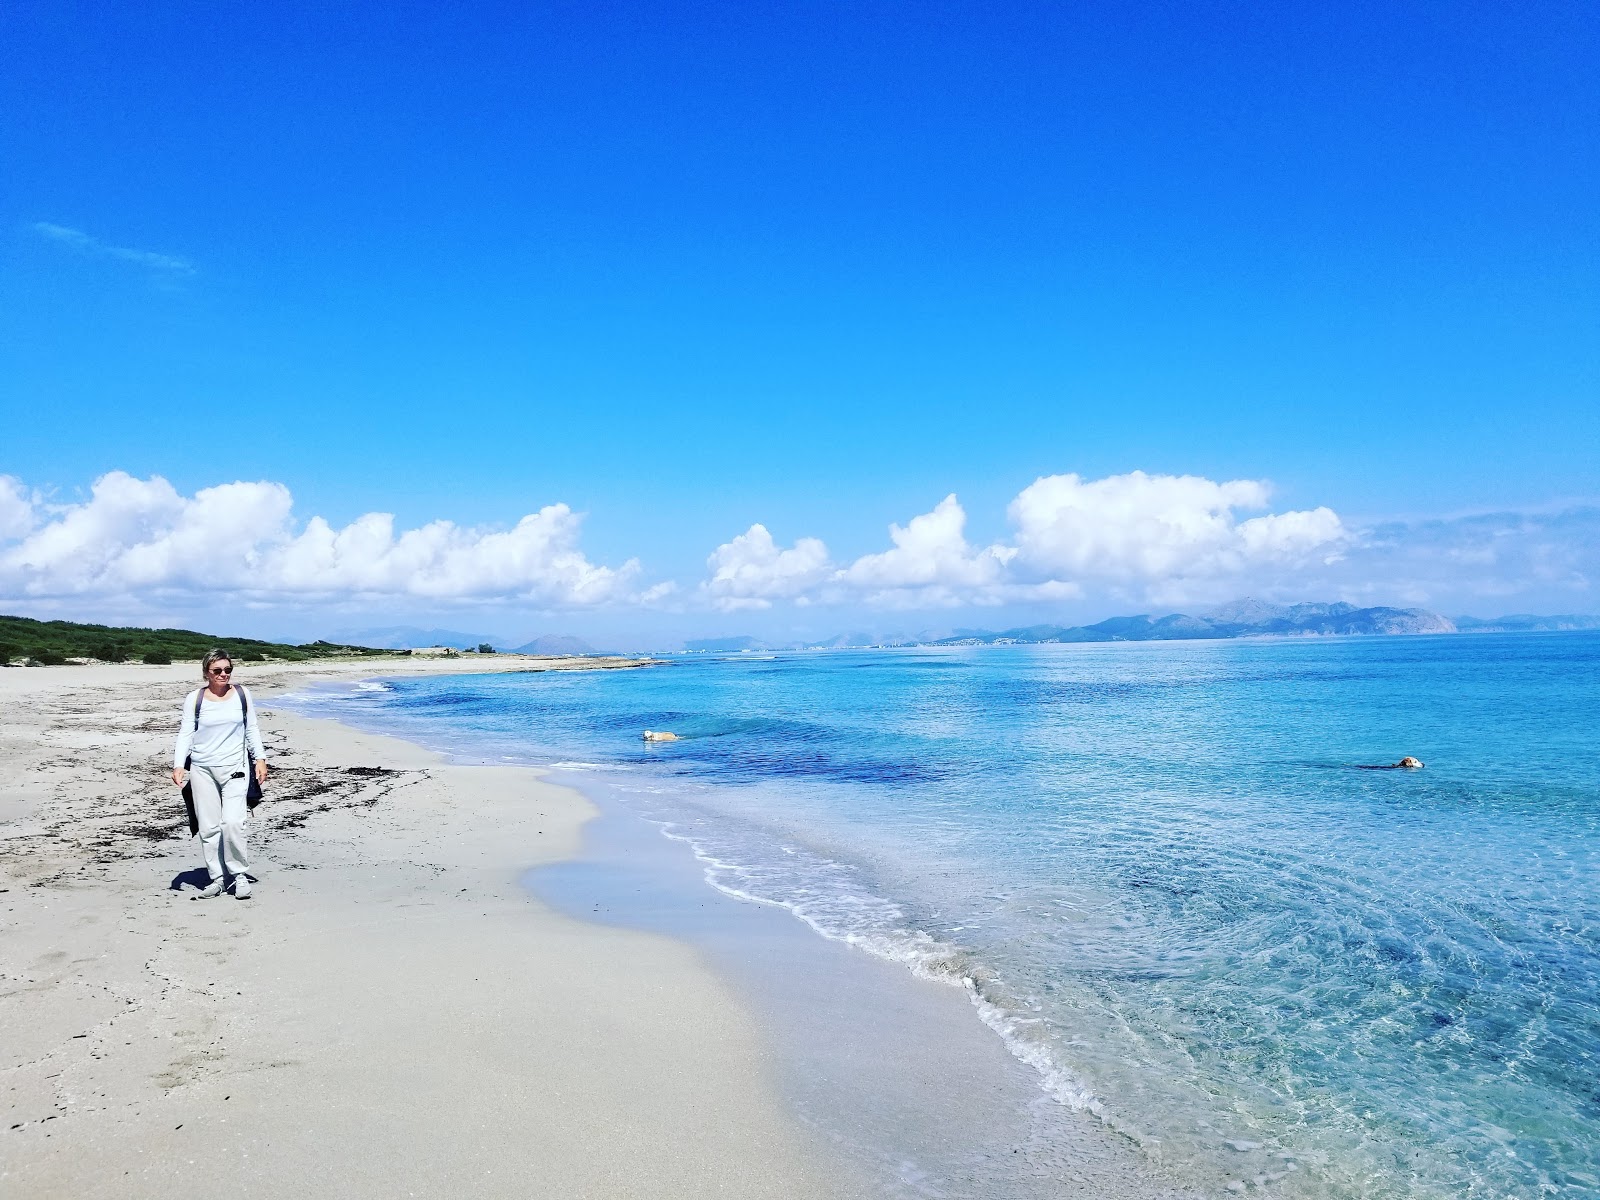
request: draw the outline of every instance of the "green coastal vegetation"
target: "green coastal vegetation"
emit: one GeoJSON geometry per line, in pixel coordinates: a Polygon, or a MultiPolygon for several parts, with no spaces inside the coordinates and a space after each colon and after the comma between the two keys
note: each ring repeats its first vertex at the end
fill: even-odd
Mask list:
{"type": "Polygon", "coordinates": [[[318,641],[297,646],[248,638],[230,638],[188,630],[118,627],[62,621],[41,621],[23,617],[0,615],[0,664],[57,665],[76,660],[111,662],[138,661],[151,664],[164,664],[191,659],[197,661],[210,649],[221,646],[245,662],[294,661],[336,657],[387,656],[410,653],[318,641]]]}

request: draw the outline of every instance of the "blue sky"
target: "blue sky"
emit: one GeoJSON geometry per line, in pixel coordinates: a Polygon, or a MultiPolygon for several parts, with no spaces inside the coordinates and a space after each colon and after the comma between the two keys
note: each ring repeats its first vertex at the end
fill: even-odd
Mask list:
{"type": "Polygon", "coordinates": [[[1,608],[41,615],[202,617],[290,633],[395,616],[528,631],[965,625],[1189,606],[1244,593],[1424,604],[1451,612],[1596,611],[1600,422],[1600,18],[1590,6],[862,4],[457,5],[429,14],[376,5],[98,6],[21,2],[0,14],[0,344],[1,608]],[[392,536],[450,521],[430,551],[307,547],[314,517],[337,535],[370,513],[393,514],[392,536]],[[485,540],[552,506],[566,507],[511,548],[485,540]],[[201,498],[238,481],[258,491],[201,498]]]}

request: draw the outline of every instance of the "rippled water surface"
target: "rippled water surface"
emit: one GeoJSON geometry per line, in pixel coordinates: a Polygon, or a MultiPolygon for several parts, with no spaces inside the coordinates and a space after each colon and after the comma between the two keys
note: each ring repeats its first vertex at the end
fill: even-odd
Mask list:
{"type": "Polygon", "coordinates": [[[970,989],[976,1009],[1061,1102],[1090,1109],[1207,1192],[1239,1180],[1287,1196],[1481,1197],[1600,1194],[1600,745],[1600,636],[1580,634],[990,648],[696,658],[649,670],[417,679],[302,698],[296,705],[462,752],[565,765],[694,845],[717,887],[785,905],[819,931],[970,989]],[[1410,754],[1428,763],[1420,772],[1359,770],[1410,754]],[[684,740],[645,747],[642,729],[671,729],[684,740]]]}

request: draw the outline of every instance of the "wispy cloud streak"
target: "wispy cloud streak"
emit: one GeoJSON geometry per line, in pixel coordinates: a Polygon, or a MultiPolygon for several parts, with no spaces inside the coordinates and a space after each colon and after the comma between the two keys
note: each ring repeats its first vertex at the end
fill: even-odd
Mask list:
{"type": "Polygon", "coordinates": [[[109,258],[134,264],[144,268],[171,276],[186,276],[195,274],[195,267],[185,258],[138,249],[108,244],[80,230],[47,222],[35,222],[31,229],[41,237],[91,257],[109,258]]]}

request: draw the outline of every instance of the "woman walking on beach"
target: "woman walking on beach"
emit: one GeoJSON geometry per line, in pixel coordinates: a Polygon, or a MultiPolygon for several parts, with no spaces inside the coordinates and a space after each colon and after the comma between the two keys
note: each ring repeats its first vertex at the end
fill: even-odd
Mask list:
{"type": "Polygon", "coordinates": [[[201,665],[205,686],[188,695],[181,716],[174,754],[173,784],[182,787],[187,771],[204,862],[211,880],[199,895],[212,898],[222,892],[230,875],[235,898],[248,899],[251,894],[245,824],[248,814],[248,773],[253,769],[257,784],[265,782],[267,769],[254,706],[244,689],[232,683],[233,662],[225,650],[215,649],[207,653],[201,665]]]}

